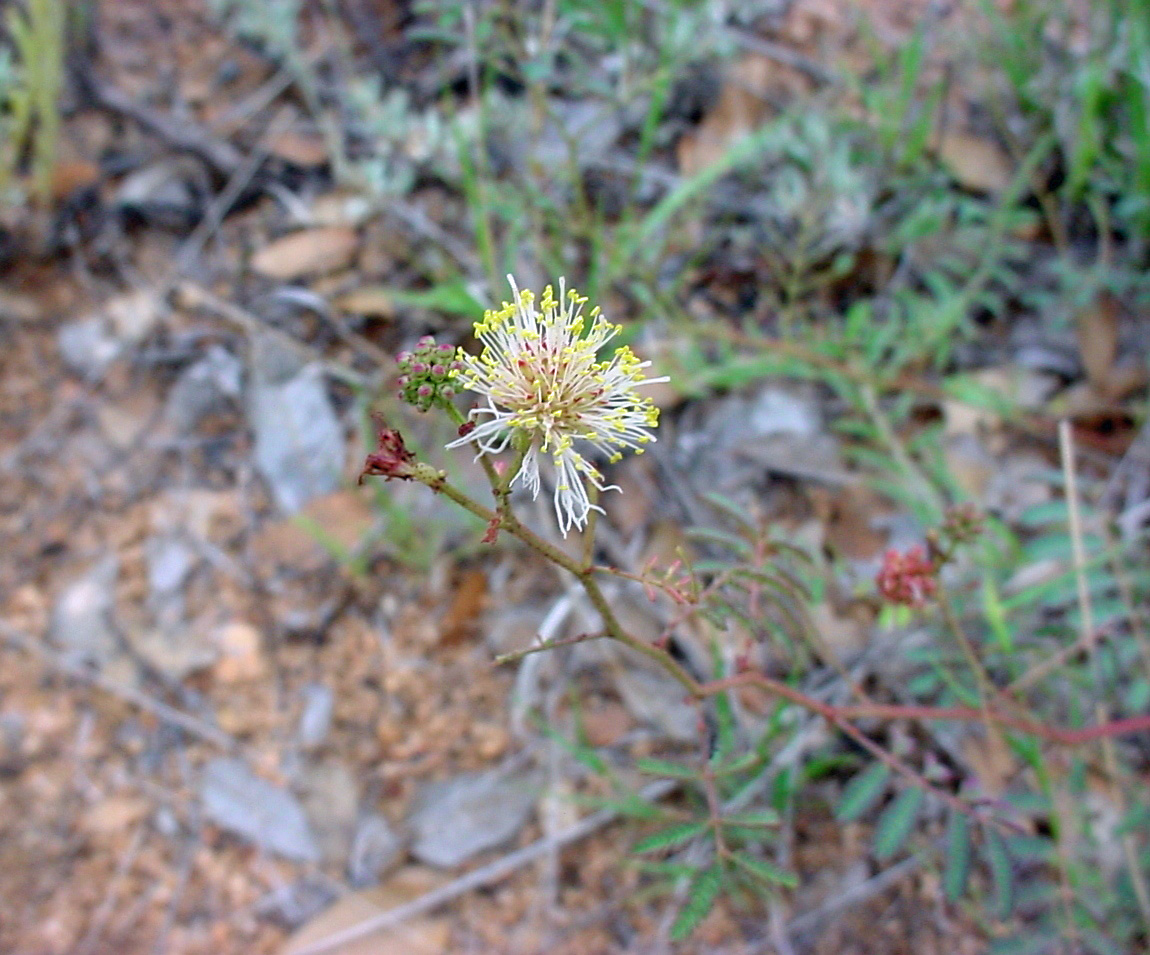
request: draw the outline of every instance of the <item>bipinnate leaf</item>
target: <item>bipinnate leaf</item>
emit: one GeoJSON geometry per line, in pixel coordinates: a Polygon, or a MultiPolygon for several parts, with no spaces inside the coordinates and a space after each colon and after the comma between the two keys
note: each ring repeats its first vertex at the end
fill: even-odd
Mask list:
{"type": "Polygon", "coordinates": [[[855,776],[846,787],[836,812],[836,818],[841,822],[850,822],[858,819],[875,803],[885,789],[890,773],[889,767],[882,763],[875,763],[866,770],[855,776]]]}
{"type": "Polygon", "coordinates": [[[903,791],[883,812],[879,819],[875,835],[874,846],[876,856],[881,860],[888,859],[902,847],[913,830],[920,809],[925,797],[925,791],[918,787],[912,787],[903,791]]]}
{"type": "Polygon", "coordinates": [[[703,820],[674,825],[653,834],[639,841],[634,847],[633,851],[638,854],[676,847],[682,845],[706,831],[709,825],[709,820],[703,820]]]}
{"type": "Polygon", "coordinates": [[[972,854],[970,820],[966,814],[952,809],[948,823],[946,857],[946,866],[944,876],[944,888],[947,901],[954,902],[964,894],[969,876],[972,854]]]}
{"type": "Polygon", "coordinates": [[[691,887],[689,898],[678,915],[671,929],[672,940],[680,941],[688,937],[712,909],[722,887],[722,876],[719,868],[709,868],[698,875],[691,887]]]}

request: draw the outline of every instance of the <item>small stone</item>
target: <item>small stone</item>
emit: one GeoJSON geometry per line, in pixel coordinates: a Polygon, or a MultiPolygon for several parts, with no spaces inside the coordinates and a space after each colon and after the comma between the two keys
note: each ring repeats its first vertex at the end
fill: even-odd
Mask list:
{"type": "Polygon", "coordinates": [[[377,814],[370,814],[360,819],[353,838],[348,864],[348,875],[353,886],[361,888],[378,882],[391,867],[400,861],[403,843],[390,826],[385,818],[377,814]]]}
{"type": "Polygon", "coordinates": [[[262,651],[262,639],[260,631],[250,623],[243,621],[232,621],[215,631],[215,643],[221,655],[213,669],[214,678],[221,683],[229,684],[258,679],[266,674],[266,663],[262,651]]]}
{"type": "Polygon", "coordinates": [[[170,536],[158,537],[149,538],[146,547],[148,577],[152,602],[163,602],[180,592],[187,578],[195,566],[196,558],[195,552],[183,541],[177,537],[170,536]]]}
{"type": "Polygon", "coordinates": [[[514,837],[526,823],[535,806],[540,782],[537,774],[504,777],[497,773],[461,775],[428,788],[409,823],[416,838],[411,852],[421,861],[440,868],[454,868],[483,851],[500,845],[514,837]]]}
{"type": "Polygon", "coordinates": [[[326,761],[305,769],[300,780],[303,805],[325,862],[342,865],[349,856],[357,820],[359,796],[359,788],[353,775],[344,764],[334,761],[326,761]]]}
{"type": "Polygon", "coordinates": [[[109,555],[66,588],[58,599],[52,613],[51,630],[53,640],[64,651],[66,660],[71,663],[85,662],[101,666],[117,655],[117,642],[112,623],[115,584],[118,576],[118,562],[115,555],[109,555]]]}
{"type": "Polygon", "coordinates": [[[616,686],[625,706],[635,719],[659,730],[672,740],[691,743],[697,739],[697,713],[695,708],[684,700],[682,688],[674,679],[659,672],[629,666],[616,673],[616,686]]]}
{"type": "Polygon", "coordinates": [[[314,369],[306,369],[283,383],[257,381],[252,391],[249,415],[255,435],[255,463],[281,510],[290,514],[298,513],[311,499],[336,490],[339,485],[345,454],[343,430],[333,408],[320,373],[314,369]]]}
{"type": "Polygon", "coordinates": [[[208,629],[200,622],[187,623],[174,617],[175,606],[167,604],[161,608],[160,619],[155,625],[126,629],[125,638],[137,655],[151,667],[172,681],[179,681],[192,674],[212,667],[219,655],[219,651],[208,629]]]}
{"type": "Polygon", "coordinates": [[[213,759],[204,767],[199,789],[206,816],[214,823],[263,849],[292,860],[312,862],[320,862],[320,849],[300,802],[287,791],[255,775],[243,761],[221,757],[213,759]]]}
{"type": "Polygon", "coordinates": [[[116,192],[114,203],[127,212],[150,225],[180,230],[191,228],[199,218],[207,188],[206,173],[199,162],[189,157],[179,156],[165,159],[134,171],[124,178],[116,192]]]}
{"type": "Polygon", "coordinates": [[[108,367],[120,354],[122,345],[109,331],[105,319],[99,316],[93,316],[66,324],[59,330],[57,339],[62,361],[69,370],[90,382],[95,383],[102,379],[108,367]]]}
{"type": "Polygon", "coordinates": [[[222,407],[227,400],[238,398],[242,391],[243,363],[220,345],[212,345],[202,358],[183,370],[169,392],[165,409],[166,416],[182,431],[190,431],[207,415],[222,407]]]}
{"type": "Polygon", "coordinates": [[[334,705],[334,695],[331,689],[325,685],[312,683],[302,687],[303,707],[297,731],[297,736],[300,746],[306,750],[318,748],[325,742],[331,728],[334,705]]]}
{"type": "Polygon", "coordinates": [[[108,301],[103,308],[117,338],[128,344],[135,344],[144,340],[160,321],[162,302],[154,290],[142,289],[118,296],[108,301]]]}
{"type": "Polygon", "coordinates": [[[259,915],[271,918],[294,930],[323,911],[335,900],[336,894],[331,879],[304,876],[296,881],[277,887],[255,903],[254,910],[259,915]]]}

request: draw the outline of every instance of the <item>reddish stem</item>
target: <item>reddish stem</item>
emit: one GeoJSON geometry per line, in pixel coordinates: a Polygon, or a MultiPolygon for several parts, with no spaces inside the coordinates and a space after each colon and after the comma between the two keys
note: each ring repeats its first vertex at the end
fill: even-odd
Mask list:
{"type": "Polygon", "coordinates": [[[1112,738],[1150,731],[1150,714],[1120,719],[1080,729],[1070,729],[1047,725],[989,710],[967,707],[934,707],[930,706],[870,703],[838,706],[821,702],[781,682],[759,673],[750,672],[700,684],[699,696],[707,696],[741,686],[754,686],[784,698],[841,726],[842,721],[863,718],[935,720],[965,722],[992,722],[1059,745],[1079,745],[1105,738],[1112,738]]]}

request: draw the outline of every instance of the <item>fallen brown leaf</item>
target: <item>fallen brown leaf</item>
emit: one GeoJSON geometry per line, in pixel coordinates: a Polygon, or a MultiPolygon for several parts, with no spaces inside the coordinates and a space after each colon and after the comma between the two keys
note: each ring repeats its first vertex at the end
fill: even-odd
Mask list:
{"type": "Polygon", "coordinates": [[[451,646],[462,642],[475,635],[480,616],[486,604],[488,583],[486,573],[478,570],[471,570],[463,573],[454,590],[451,602],[442,620],[440,627],[440,641],[442,645],[451,646]]]}
{"type": "Polygon", "coordinates": [[[297,280],[307,276],[327,274],[349,266],[354,259],[358,246],[358,236],[354,228],[343,226],[331,226],[298,231],[278,239],[254,254],[251,260],[251,269],[269,278],[285,281],[297,280]]]}
{"type": "Polygon", "coordinates": [[[1076,330],[1079,349],[1089,382],[1100,395],[1111,396],[1113,384],[1111,376],[1118,350],[1119,320],[1119,304],[1113,296],[1101,293],[1093,302],[1076,316],[1076,330]]]}
{"type": "MultiPolygon", "coordinates": [[[[410,866],[399,871],[384,885],[344,896],[294,934],[281,951],[281,955],[294,955],[364,921],[381,912],[409,902],[435,888],[442,880],[422,867],[410,866]]],[[[409,920],[395,928],[371,934],[331,949],[329,955],[445,955],[450,941],[451,923],[446,917],[423,917],[409,920]]]]}
{"type": "Polygon", "coordinates": [[[964,131],[949,132],[935,147],[940,160],[962,186],[973,191],[989,193],[1001,192],[1009,185],[1012,174],[1012,165],[1007,155],[995,142],[964,131]]]}
{"type": "Polygon", "coordinates": [[[763,95],[779,67],[775,62],[761,55],[752,54],[742,58],[731,70],[714,107],[697,127],[682,136],[676,149],[679,171],[685,176],[691,176],[720,159],[734,142],[755,129],[767,118],[769,107],[763,95]]]}

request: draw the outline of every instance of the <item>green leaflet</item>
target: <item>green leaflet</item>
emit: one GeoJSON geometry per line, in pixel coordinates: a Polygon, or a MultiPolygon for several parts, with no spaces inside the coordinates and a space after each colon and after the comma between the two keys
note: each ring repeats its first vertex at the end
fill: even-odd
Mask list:
{"type": "Polygon", "coordinates": [[[853,778],[847,786],[835,814],[840,823],[857,820],[875,803],[885,789],[891,772],[885,764],[876,762],[867,769],[853,778]]]}
{"type": "Polygon", "coordinates": [[[874,845],[876,856],[881,860],[888,859],[902,848],[912,831],[926,794],[924,790],[918,787],[913,787],[905,790],[885,809],[880,817],[875,834],[874,845]]]}
{"type": "Polygon", "coordinates": [[[964,894],[969,876],[972,853],[972,847],[969,818],[963,813],[952,809],[948,823],[946,858],[946,867],[944,875],[944,888],[947,900],[953,903],[964,894]]]}

